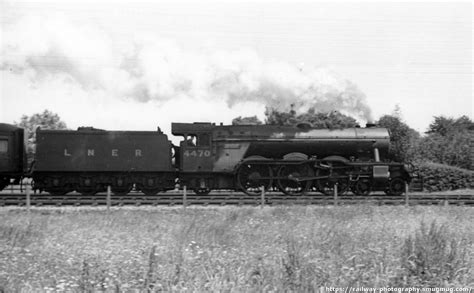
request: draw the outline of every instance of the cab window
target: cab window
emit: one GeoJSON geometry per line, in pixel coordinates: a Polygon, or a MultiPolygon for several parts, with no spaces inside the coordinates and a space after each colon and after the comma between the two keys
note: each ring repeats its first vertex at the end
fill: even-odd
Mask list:
{"type": "Polygon", "coordinates": [[[185,141],[187,146],[195,147],[196,145],[196,141],[197,139],[195,135],[187,135],[185,141]]]}
{"type": "Polygon", "coordinates": [[[7,153],[8,151],[8,140],[4,139],[0,139],[0,153],[7,153]]]}

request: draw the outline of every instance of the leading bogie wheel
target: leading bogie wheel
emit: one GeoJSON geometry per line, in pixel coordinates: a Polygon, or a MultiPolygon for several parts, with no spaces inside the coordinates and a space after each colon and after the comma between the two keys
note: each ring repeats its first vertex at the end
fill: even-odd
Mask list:
{"type": "Polygon", "coordinates": [[[387,190],[385,192],[390,195],[398,196],[403,194],[405,191],[405,186],[406,182],[400,177],[395,177],[390,180],[387,190]]]}
{"type": "Polygon", "coordinates": [[[369,179],[359,179],[359,180],[355,182],[355,184],[351,187],[351,191],[356,195],[361,196],[365,196],[369,195],[372,189],[372,185],[369,179]]]}

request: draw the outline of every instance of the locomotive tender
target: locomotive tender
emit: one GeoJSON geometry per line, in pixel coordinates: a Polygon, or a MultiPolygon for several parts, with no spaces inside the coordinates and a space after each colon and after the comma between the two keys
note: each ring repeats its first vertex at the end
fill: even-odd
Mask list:
{"type": "Polygon", "coordinates": [[[160,191],[174,188],[176,172],[171,163],[171,144],[168,140],[167,136],[160,131],[107,131],[90,128],[80,128],[76,131],[62,130],[37,130],[35,162],[33,174],[34,188],[57,194],[64,194],[74,190],[83,194],[93,194],[106,189],[109,184],[115,194],[126,194],[131,190],[134,184],[141,190],[148,194],[154,194],[160,191]]]}
{"type": "Polygon", "coordinates": [[[277,189],[288,195],[301,195],[310,190],[315,190],[331,195],[336,185],[340,194],[349,190],[358,195],[366,195],[373,191],[383,191],[389,194],[399,195],[404,192],[406,183],[411,182],[411,175],[403,163],[386,162],[389,146],[389,134],[387,129],[374,127],[338,129],[315,129],[306,124],[293,126],[251,125],[216,125],[212,123],[172,123],[172,134],[183,138],[178,146],[173,145],[162,131],[108,131],[88,127],[75,130],[37,130],[36,136],[37,146],[32,172],[25,174],[26,165],[23,144],[23,129],[0,123],[0,178],[1,188],[23,176],[32,176],[35,189],[61,195],[73,191],[85,194],[94,194],[105,190],[110,185],[114,194],[126,194],[134,187],[148,195],[153,195],[159,192],[174,189],[177,183],[188,188],[201,195],[207,194],[212,190],[240,190],[250,195],[259,194],[262,187],[268,190],[277,189]],[[2,141],[7,141],[9,152],[5,152],[2,141]],[[2,156],[9,157],[8,165],[2,156]]]}

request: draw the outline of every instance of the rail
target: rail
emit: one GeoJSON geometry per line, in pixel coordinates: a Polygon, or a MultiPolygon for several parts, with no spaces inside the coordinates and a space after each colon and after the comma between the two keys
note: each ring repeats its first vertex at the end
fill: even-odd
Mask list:
{"type": "Polygon", "coordinates": [[[138,191],[132,191],[126,195],[115,195],[109,191],[90,196],[82,195],[75,192],[71,192],[65,195],[52,195],[46,192],[32,192],[29,185],[24,185],[22,189],[18,186],[10,186],[0,192],[0,206],[61,206],[65,205],[72,206],[90,205],[94,206],[101,205],[113,206],[134,205],[150,205],[154,206],[163,205],[181,205],[185,207],[191,205],[314,205],[351,205],[365,203],[377,205],[463,205],[474,206],[474,190],[470,190],[443,192],[410,192],[400,196],[392,196],[381,193],[375,193],[368,196],[360,196],[349,193],[340,195],[335,192],[333,197],[314,192],[301,196],[289,196],[277,192],[267,191],[258,196],[250,196],[241,192],[231,191],[213,191],[207,195],[197,195],[184,189],[165,192],[152,196],[148,196],[138,191]]]}

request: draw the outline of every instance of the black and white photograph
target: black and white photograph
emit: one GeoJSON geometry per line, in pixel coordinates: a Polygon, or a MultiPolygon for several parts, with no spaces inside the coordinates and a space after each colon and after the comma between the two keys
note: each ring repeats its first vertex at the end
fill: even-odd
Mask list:
{"type": "Polygon", "coordinates": [[[37,0],[0,0],[0,292],[251,292],[390,293],[471,292],[474,287],[474,181],[473,6],[472,1],[323,1],[287,0],[225,1],[37,0]]]}

